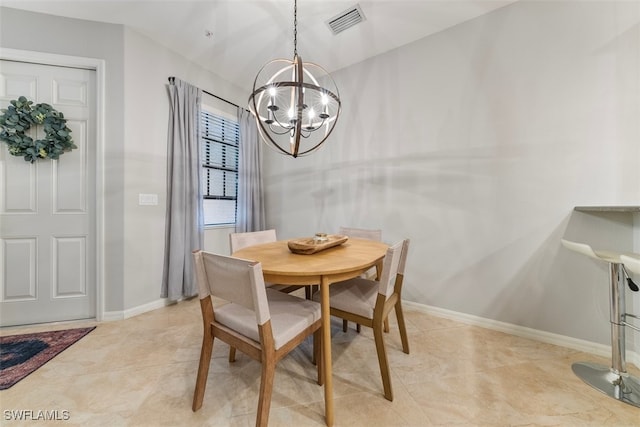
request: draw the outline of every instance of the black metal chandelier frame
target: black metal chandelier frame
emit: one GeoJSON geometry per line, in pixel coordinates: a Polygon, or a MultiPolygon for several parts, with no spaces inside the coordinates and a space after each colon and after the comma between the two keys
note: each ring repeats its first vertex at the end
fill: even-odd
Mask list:
{"type": "Polygon", "coordinates": [[[333,130],[341,110],[341,104],[337,87],[328,72],[315,63],[304,63],[297,53],[297,0],[294,0],[294,60],[278,59],[273,60],[264,65],[255,77],[253,91],[249,98],[250,109],[256,120],[261,138],[270,147],[283,154],[295,157],[306,155],[318,149],[326,140],[333,130]],[[282,116],[283,109],[276,103],[279,94],[281,97],[283,92],[290,97],[291,104],[287,112],[286,120],[282,116]],[[280,62],[285,64],[268,78],[267,82],[263,84],[258,83],[264,71],[280,62]],[[320,86],[311,69],[319,70],[326,81],[331,83],[334,89],[330,89],[320,86]],[[301,147],[302,140],[309,138],[313,133],[325,127],[324,135],[318,137],[306,147],[301,147]],[[276,80],[290,69],[292,73],[292,80],[276,80]],[[312,100],[312,93],[316,95],[316,102],[310,106],[312,100]],[[304,125],[304,113],[308,114],[308,123],[304,125]],[[320,112],[316,115],[315,104],[319,107],[320,112]],[[281,141],[288,138],[288,146],[281,141]],[[331,111],[335,111],[335,115],[331,116],[331,111]]]}

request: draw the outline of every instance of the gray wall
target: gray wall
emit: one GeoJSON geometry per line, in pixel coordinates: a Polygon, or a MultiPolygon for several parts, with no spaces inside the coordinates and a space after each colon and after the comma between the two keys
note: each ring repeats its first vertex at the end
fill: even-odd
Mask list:
{"type": "Polygon", "coordinates": [[[340,225],[383,229],[383,239],[389,243],[407,237],[412,239],[404,297],[410,301],[604,344],[609,342],[606,268],[563,249],[558,241],[569,230],[573,236],[629,250],[633,245],[630,217],[608,230],[593,228],[584,215],[577,218],[572,212],[574,205],[638,205],[640,201],[640,2],[537,2],[521,1],[478,18],[334,73],[345,107],[333,135],[320,151],[306,158],[290,159],[271,152],[266,155],[267,225],[277,228],[282,237],[307,236],[317,231],[336,232],[340,225]]]}
{"type": "Polygon", "coordinates": [[[121,310],[124,305],[124,254],[122,250],[124,243],[124,125],[124,26],[51,16],[3,7],[0,11],[0,45],[5,48],[17,49],[74,56],[104,59],[106,64],[105,77],[105,197],[104,225],[105,229],[105,306],[107,311],[121,310]]]}
{"type": "MultiPolygon", "coordinates": [[[[103,59],[106,63],[105,148],[104,168],[105,194],[104,233],[105,309],[116,317],[122,314],[130,315],[158,305],[163,265],[164,235],[166,201],[167,121],[169,110],[166,86],[168,76],[175,76],[238,104],[247,97],[245,92],[140,34],[126,27],[29,12],[2,7],[0,11],[0,47],[103,59]],[[158,206],[140,206],[137,199],[140,193],[158,194],[158,206]]],[[[206,240],[208,247],[228,247],[228,231],[210,230],[206,240]]]]}
{"type": "MultiPolygon", "coordinates": [[[[574,205],[613,204],[638,204],[640,197],[640,121],[640,4],[629,2],[521,2],[335,73],[345,108],[333,136],[321,150],[307,158],[289,159],[267,152],[266,157],[268,220],[282,238],[308,235],[317,231],[336,231],[340,225],[382,228],[386,242],[412,237],[405,298],[416,302],[601,343],[608,342],[605,268],[561,249],[558,241],[564,234],[614,247],[631,247],[629,220],[571,214],[574,205]]],[[[105,294],[107,311],[127,310],[158,300],[164,227],[166,147],[166,78],[173,74],[241,105],[247,94],[146,38],[122,26],[55,17],[0,7],[0,43],[2,47],[106,59],[105,218],[105,294]],[[138,193],[159,193],[158,207],[136,205],[138,193]]],[[[226,230],[206,240],[214,247],[226,247],[226,230]]]]}
{"type": "MultiPolygon", "coordinates": [[[[179,55],[158,45],[147,37],[125,28],[125,138],[126,142],[125,153],[124,223],[125,243],[124,280],[126,308],[138,307],[158,298],[163,269],[164,237],[166,198],[167,120],[169,113],[168,96],[165,88],[168,76],[174,76],[238,104],[245,98],[246,93],[215,75],[189,62],[179,55]],[[159,194],[159,206],[138,206],[138,193],[159,194]]],[[[225,249],[224,253],[228,252],[228,229],[212,229],[205,232],[205,250],[225,249]]]]}

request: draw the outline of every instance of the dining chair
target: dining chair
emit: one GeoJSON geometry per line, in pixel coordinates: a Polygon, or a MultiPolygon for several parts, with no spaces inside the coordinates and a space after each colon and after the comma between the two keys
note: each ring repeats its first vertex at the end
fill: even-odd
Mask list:
{"type": "MultiPolygon", "coordinates": [[[[339,234],[351,237],[364,239],[378,241],[382,241],[382,230],[378,229],[367,229],[348,227],[341,226],[339,229],[339,234]]],[[[380,278],[380,270],[379,265],[368,270],[361,275],[361,277],[372,280],[380,278]]],[[[348,321],[343,319],[343,332],[347,332],[348,326],[348,321]]],[[[388,321],[385,321],[385,332],[389,331],[388,321]]],[[[360,324],[356,324],[356,330],[359,334],[361,330],[360,324]]]]}
{"type": "MultiPolygon", "coordinates": [[[[388,360],[384,341],[383,324],[391,310],[395,309],[402,344],[403,352],[409,355],[409,345],[402,308],[401,295],[406,261],[409,245],[409,238],[389,247],[384,258],[380,281],[373,281],[359,277],[345,281],[332,284],[329,288],[330,294],[330,311],[331,315],[355,322],[373,329],[376,348],[383,385],[385,399],[392,401],[393,397],[388,360]]],[[[319,291],[312,298],[317,301],[321,298],[319,291]]]]}
{"type": "MultiPolygon", "coordinates": [[[[246,247],[264,243],[268,243],[277,241],[276,230],[274,229],[262,230],[264,231],[246,232],[230,233],[229,236],[230,249],[231,253],[235,252],[246,247]]],[[[290,293],[301,288],[305,288],[305,295],[306,299],[310,299],[312,294],[310,286],[298,285],[284,285],[267,283],[266,286],[272,289],[287,293],[290,293]]]]}
{"type": "MultiPolygon", "coordinates": [[[[382,230],[378,229],[366,229],[347,227],[341,226],[339,229],[339,235],[345,235],[349,237],[358,238],[377,241],[382,241],[382,230]]],[[[364,273],[362,277],[370,279],[374,279],[378,277],[380,272],[375,269],[376,268],[372,268],[364,273]]]]}
{"type": "MultiPolygon", "coordinates": [[[[266,243],[276,242],[277,240],[276,229],[267,229],[267,230],[248,232],[237,232],[229,234],[229,238],[230,250],[232,254],[237,251],[246,247],[266,243]]],[[[286,285],[269,283],[265,283],[265,286],[274,290],[286,293],[290,293],[302,288],[304,288],[306,299],[311,299],[312,293],[312,286],[296,285],[286,285]]],[[[229,352],[229,361],[232,362],[235,358],[235,347],[231,346],[229,352]]],[[[315,358],[312,358],[313,362],[315,363],[315,358]]]]}
{"type": "Polygon", "coordinates": [[[367,229],[348,227],[341,226],[339,229],[339,234],[359,238],[380,241],[382,240],[382,230],[378,229],[367,229]]]}
{"type": "Polygon", "coordinates": [[[193,252],[204,330],[201,352],[192,406],[194,412],[202,407],[215,337],[238,349],[253,359],[262,362],[260,390],[256,422],[256,426],[266,426],[268,422],[276,363],[313,333],[314,356],[317,362],[318,384],[322,384],[321,341],[321,313],[320,304],[283,293],[265,287],[261,264],[257,262],[230,257],[197,250],[193,252]],[[229,302],[214,310],[211,297],[218,297],[229,302]]]}

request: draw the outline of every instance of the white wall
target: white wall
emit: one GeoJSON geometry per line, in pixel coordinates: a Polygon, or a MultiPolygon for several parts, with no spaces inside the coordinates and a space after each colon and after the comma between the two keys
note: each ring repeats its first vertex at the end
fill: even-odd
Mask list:
{"type": "MultiPolygon", "coordinates": [[[[306,158],[290,159],[271,153],[266,154],[267,225],[277,228],[280,237],[308,236],[317,231],[334,232],[342,225],[383,229],[383,239],[389,243],[407,237],[413,239],[403,297],[415,302],[604,344],[609,342],[606,269],[562,249],[559,240],[573,221],[572,208],[577,205],[640,205],[640,2],[536,2],[522,1],[335,73],[344,108],[334,134],[320,151],[306,158]]],[[[632,245],[632,230],[627,225],[606,238],[628,249],[632,245]]]]}

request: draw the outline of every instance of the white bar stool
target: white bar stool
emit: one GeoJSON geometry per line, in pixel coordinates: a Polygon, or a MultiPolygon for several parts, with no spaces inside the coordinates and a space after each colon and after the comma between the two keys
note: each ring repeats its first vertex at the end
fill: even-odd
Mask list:
{"type": "MultiPolygon", "coordinates": [[[[625,281],[626,272],[621,258],[624,254],[607,251],[595,251],[587,244],[574,242],[562,239],[562,244],[569,249],[600,261],[608,262],[610,267],[609,284],[612,359],[611,368],[604,365],[586,362],[577,362],[572,365],[573,372],[586,383],[611,397],[640,408],[640,379],[634,377],[626,371],[625,340],[625,325],[635,330],[640,330],[640,328],[626,322],[627,317],[638,318],[631,314],[625,313],[625,281]]],[[[633,289],[634,284],[629,279],[629,286],[633,289]]]]}
{"type": "Polygon", "coordinates": [[[640,254],[625,255],[623,254],[620,258],[625,267],[637,274],[640,274],[640,254]]]}

